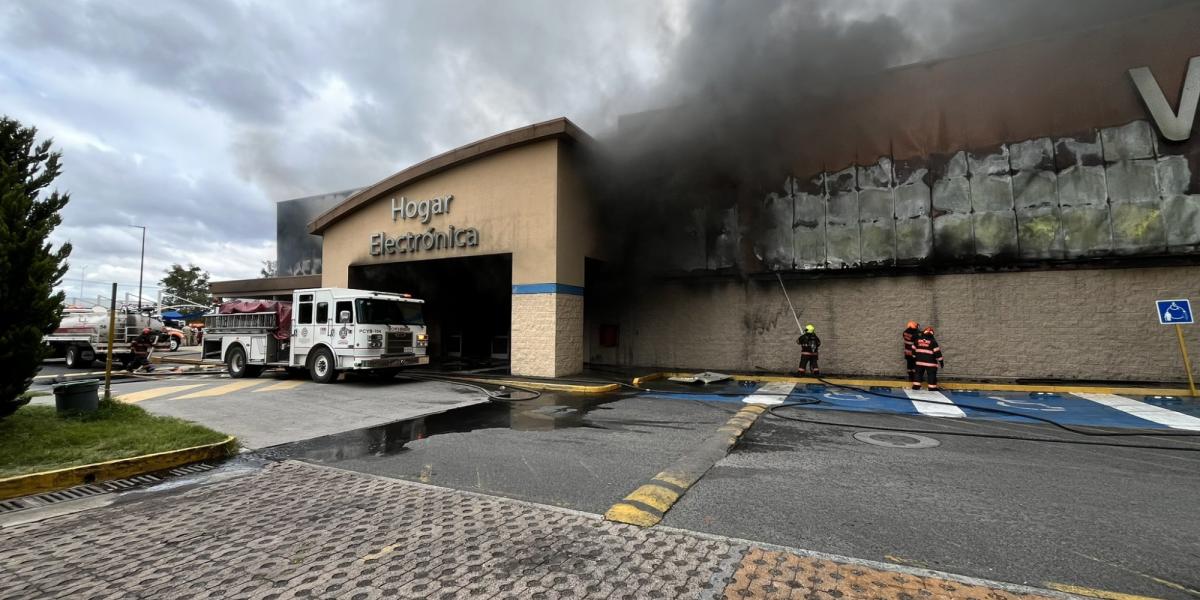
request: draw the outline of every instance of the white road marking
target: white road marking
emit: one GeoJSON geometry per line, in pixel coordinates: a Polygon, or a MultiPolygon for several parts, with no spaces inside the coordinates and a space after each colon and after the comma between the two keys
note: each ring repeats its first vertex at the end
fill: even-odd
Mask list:
{"type": "Polygon", "coordinates": [[[1177,429],[1200,431],[1200,418],[1195,417],[1114,394],[1076,393],[1074,395],[1112,408],[1142,419],[1177,429]]]}
{"type": "Polygon", "coordinates": [[[920,390],[904,389],[906,394],[919,413],[926,416],[961,418],[966,416],[962,409],[954,405],[951,399],[940,392],[920,390]],[[948,404],[939,404],[943,402],[948,404]]]}
{"type": "Polygon", "coordinates": [[[795,388],[797,384],[793,382],[771,382],[764,385],[757,389],[755,393],[744,398],[743,402],[749,404],[774,405],[784,403],[787,397],[795,388]]]}

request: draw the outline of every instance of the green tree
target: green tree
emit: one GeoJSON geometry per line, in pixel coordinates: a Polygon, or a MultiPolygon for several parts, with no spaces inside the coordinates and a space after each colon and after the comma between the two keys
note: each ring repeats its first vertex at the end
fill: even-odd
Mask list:
{"type": "Polygon", "coordinates": [[[69,195],[57,191],[43,192],[61,172],[61,153],[52,151],[50,139],[37,143],[37,130],[5,116],[0,118],[0,366],[0,419],[10,414],[29,401],[23,397],[48,350],[42,341],[43,336],[53,331],[60,323],[65,297],[63,292],[54,292],[66,273],[71,246],[68,242],[56,249],[47,241],[50,234],[61,222],[60,212],[69,201],[69,195]]]}
{"type": "Polygon", "coordinates": [[[174,263],[166,272],[166,276],[160,281],[164,291],[195,304],[209,305],[211,297],[209,287],[209,274],[197,266],[189,264],[187,268],[174,263]]]}

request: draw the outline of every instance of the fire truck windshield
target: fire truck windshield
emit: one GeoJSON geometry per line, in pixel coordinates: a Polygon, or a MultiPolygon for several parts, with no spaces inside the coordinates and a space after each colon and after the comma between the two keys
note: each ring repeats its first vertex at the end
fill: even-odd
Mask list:
{"type": "Polygon", "coordinates": [[[357,322],[361,324],[402,325],[414,325],[421,326],[425,325],[421,304],[376,298],[361,298],[356,300],[357,322]]]}

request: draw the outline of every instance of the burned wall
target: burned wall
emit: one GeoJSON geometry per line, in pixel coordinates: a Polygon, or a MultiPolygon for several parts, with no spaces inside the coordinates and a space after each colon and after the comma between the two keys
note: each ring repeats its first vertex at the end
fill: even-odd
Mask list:
{"type": "Polygon", "coordinates": [[[671,245],[672,271],[718,271],[738,268],[744,272],[864,269],[911,266],[1006,265],[1116,257],[1200,254],[1200,144],[1167,144],[1160,141],[1150,121],[1138,120],[1121,126],[1098,129],[1069,136],[1036,138],[942,156],[901,160],[886,155],[868,163],[785,179],[778,188],[759,199],[735,203],[700,203],[691,213],[671,245]],[[745,254],[736,250],[739,244],[749,249],[745,254]]]}
{"type": "Polygon", "coordinates": [[[905,267],[1011,267],[1138,257],[1200,255],[1200,119],[1194,123],[1190,140],[1167,142],[1152,123],[1128,70],[1149,67],[1170,106],[1178,106],[1191,58],[1200,56],[1200,3],[1190,3],[973,54],[884,70],[833,75],[812,67],[787,110],[719,111],[707,99],[623,120],[614,153],[626,158],[610,179],[637,182],[613,195],[613,230],[662,242],[654,251],[634,243],[636,261],[663,263],[658,271],[751,274],[773,271],[901,270],[905,267]],[[720,191],[705,185],[719,180],[720,191]]]}

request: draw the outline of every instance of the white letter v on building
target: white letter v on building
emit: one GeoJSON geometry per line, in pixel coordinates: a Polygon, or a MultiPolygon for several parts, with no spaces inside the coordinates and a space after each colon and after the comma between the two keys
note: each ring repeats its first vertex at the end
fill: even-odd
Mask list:
{"type": "Polygon", "coordinates": [[[1188,139],[1193,123],[1200,94],[1200,56],[1190,58],[1180,98],[1178,114],[1172,110],[1154,76],[1148,67],[1138,67],[1128,71],[1142,99],[1163,136],[1170,141],[1182,141],[1188,139]]]}

